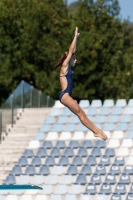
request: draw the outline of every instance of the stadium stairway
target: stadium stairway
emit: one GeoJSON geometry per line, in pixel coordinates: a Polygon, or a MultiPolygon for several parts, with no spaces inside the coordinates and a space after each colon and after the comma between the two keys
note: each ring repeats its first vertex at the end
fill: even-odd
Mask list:
{"type": "Polygon", "coordinates": [[[2,137],[3,139],[0,145],[0,184],[2,184],[6,177],[9,173],[24,151],[28,145],[30,140],[33,139],[36,133],[42,124],[49,113],[51,109],[52,108],[25,108],[23,113],[20,108],[17,110],[17,114],[16,118],[15,123],[12,128],[10,124],[8,124],[6,128],[6,134],[2,132],[2,137]]]}

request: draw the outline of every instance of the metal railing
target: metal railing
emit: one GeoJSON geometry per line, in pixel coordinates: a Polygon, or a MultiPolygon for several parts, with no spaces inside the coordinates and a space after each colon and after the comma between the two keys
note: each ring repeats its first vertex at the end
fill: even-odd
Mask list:
{"type": "Polygon", "coordinates": [[[39,90],[38,90],[31,85],[26,82],[22,80],[18,86],[1,107],[0,114],[0,142],[1,140],[1,134],[2,132],[6,132],[6,124],[11,124],[13,127],[14,121],[14,119],[17,114],[17,109],[20,108],[23,110],[25,108],[36,108],[47,107],[51,107],[54,105],[55,101],[54,99],[44,93],[43,93],[39,90]]]}

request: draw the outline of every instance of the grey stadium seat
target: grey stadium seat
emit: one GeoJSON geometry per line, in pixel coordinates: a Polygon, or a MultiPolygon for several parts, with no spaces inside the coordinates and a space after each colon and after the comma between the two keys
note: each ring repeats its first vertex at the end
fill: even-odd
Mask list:
{"type": "Polygon", "coordinates": [[[85,165],[87,164],[83,165],[83,166],[80,173],[85,175],[89,175],[92,174],[91,166],[89,165],[85,165]]]}
{"type": "Polygon", "coordinates": [[[34,166],[32,165],[28,165],[25,170],[25,173],[23,173],[30,176],[34,176],[36,174],[36,170],[34,166]]]}
{"type": "Polygon", "coordinates": [[[92,141],[90,140],[84,140],[82,143],[81,147],[90,148],[92,148],[92,141]]]}
{"type": "Polygon", "coordinates": [[[95,166],[97,164],[96,159],[97,158],[93,156],[89,156],[86,161],[86,165],[95,166]]]}
{"type": "Polygon", "coordinates": [[[96,142],[95,147],[101,148],[105,148],[106,146],[106,142],[103,140],[99,140],[99,138],[96,142]]]}
{"type": "Polygon", "coordinates": [[[54,166],[55,165],[55,161],[53,157],[51,156],[50,156],[46,158],[45,165],[50,166],[54,166]]]}
{"type": "Polygon", "coordinates": [[[15,165],[10,173],[11,174],[15,176],[20,176],[22,174],[22,170],[20,166],[19,165],[15,165]]]}
{"type": "Polygon", "coordinates": [[[106,155],[103,155],[100,161],[101,166],[102,165],[109,166],[111,164],[110,159],[110,157],[106,155]]]}
{"type": "Polygon", "coordinates": [[[50,141],[44,141],[42,145],[42,147],[46,148],[44,149],[49,149],[53,148],[52,142],[50,141]]]}
{"type": "Polygon", "coordinates": [[[118,156],[117,158],[116,156],[113,164],[120,165],[118,166],[123,166],[125,163],[124,157],[118,156]]]}
{"type": "Polygon", "coordinates": [[[28,158],[30,158],[34,156],[34,153],[32,149],[25,149],[24,154],[23,152],[23,156],[24,156],[28,158]]]}
{"type": "Polygon", "coordinates": [[[108,195],[112,193],[111,186],[109,184],[103,183],[102,185],[99,193],[108,195]]]}
{"type": "Polygon", "coordinates": [[[91,183],[89,183],[86,187],[86,189],[84,193],[85,194],[95,195],[97,192],[96,185],[95,185],[91,183]]]}
{"type": "Polygon", "coordinates": [[[95,173],[101,175],[105,175],[106,174],[106,170],[105,166],[104,166],[100,164],[98,164],[97,169],[96,167],[95,173]]]}
{"type": "Polygon", "coordinates": [[[130,184],[131,182],[130,177],[131,176],[125,173],[122,173],[120,178],[119,183],[126,184],[130,184]]]}
{"type": "Polygon", "coordinates": [[[132,182],[129,192],[133,194],[133,184],[132,182]]]}
{"type": "Polygon", "coordinates": [[[68,146],[69,147],[75,149],[75,148],[79,148],[79,146],[80,146],[78,141],[76,140],[71,140],[68,146]]]}
{"type": "Polygon", "coordinates": [[[42,165],[39,170],[38,175],[41,175],[46,176],[50,174],[50,171],[48,166],[46,165],[42,165]]]}
{"type": "Polygon", "coordinates": [[[101,152],[100,148],[96,147],[94,147],[91,152],[91,156],[92,155],[96,157],[100,157],[101,156],[101,152]]]}
{"type": "Polygon", "coordinates": [[[13,174],[9,174],[6,178],[4,182],[4,184],[16,184],[16,180],[14,175],[13,174]]]}
{"type": "Polygon", "coordinates": [[[121,200],[122,200],[121,195],[116,193],[113,193],[111,197],[111,200],[116,200],[114,199],[121,200]]]}
{"type": "Polygon", "coordinates": [[[80,147],[80,149],[78,151],[77,155],[83,157],[89,156],[88,155],[86,148],[82,147],[80,147]]]}
{"type": "Polygon", "coordinates": [[[38,149],[36,156],[41,157],[39,158],[43,158],[47,156],[47,152],[45,148],[43,147],[42,147],[38,149]]]}
{"type": "Polygon", "coordinates": [[[121,173],[120,168],[120,166],[113,164],[110,169],[109,173],[116,175],[119,175],[121,173]]]}
{"type": "Polygon", "coordinates": [[[123,173],[131,175],[133,175],[133,166],[126,165],[124,169],[123,173]]]}
{"type": "Polygon", "coordinates": [[[116,184],[116,179],[114,174],[108,173],[104,182],[104,183],[113,185],[116,184]]]}
{"type": "Polygon", "coordinates": [[[28,165],[28,162],[26,157],[24,156],[22,156],[19,160],[17,164],[22,167],[24,167],[28,165]]]}
{"type": "Polygon", "coordinates": [[[63,155],[67,157],[73,157],[74,155],[74,153],[73,148],[67,147],[65,150],[64,154],[63,155]]]}
{"type": "Polygon", "coordinates": [[[104,155],[111,157],[114,157],[115,156],[115,152],[113,148],[106,148],[104,155]]]}
{"type": "Polygon", "coordinates": [[[123,195],[127,192],[126,189],[125,184],[118,183],[115,188],[114,193],[118,194],[123,195]]]}
{"type": "Polygon", "coordinates": [[[41,158],[37,156],[36,156],[32,158],[31,165],[35,166],[39,166],[42,165],[41,158]]]}
{"type": "Polygon", "coordinates": [[[70,165],[68,169],[66,174],[69,175],[74,175],[78,174],[77,168],[78,167],[74,165],[70,165]]]}
{"type": "Polygon", "coordinates": [[[51,151],[50,156],[51,156],[55,158],[60,156],[61,154],[60,155],[60,150],[58,148],[54,147],[51,151]]]}
{"type": "Polygon", "coordinates": [[[65,166],[69,165],[69,162],[68,157],[64,156],[60,157],[60,159],[58,163],[58,165],[65,166]]]}
{"type": "Polygon", "coordinates": [[[91,178],[91,183],[97,185],[101,184],[101,176],[98,174],[94,173],[91,178]]]}
{"type": "Polygon", "coordinates": [[[87,183],[87,180],[85,175],[83,174],[78,174],[75,184],[84,185],[87,183]]]}
{"type": "Polygon", "coordinates": [[[67,148],[66,147],[65,141],[61,140],[58,140],[56,143],[55,147],[61,149],[67,148]]]}
{"type": "Polygon", "coordinates": [[[126,200],[130,200],[133,199],[133,193],[128,193],[126,199],[126,200]]]}
{"type": "Polygon", "coordinates": [[[81,166],[83,163],[82,158],[80,156],[76,156],[73,158],[72,165],[81,166]]]}

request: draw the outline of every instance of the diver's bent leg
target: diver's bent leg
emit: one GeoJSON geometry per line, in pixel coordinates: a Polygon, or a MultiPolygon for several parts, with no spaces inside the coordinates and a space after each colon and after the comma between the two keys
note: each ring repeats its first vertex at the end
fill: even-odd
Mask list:
{"type": "Polygon", "coordinates": [[[95,137],[99,137],[105,140],[107,139],[107,136],[98,128],[88,119],[85,113],[73,98],[70,97],[68,93],[65,93],[62,97],[61,101],[62,103],[63,104],[69,108],[72,112],[78,116],[82,124],[92,131],[93,132],[95,137]]]}

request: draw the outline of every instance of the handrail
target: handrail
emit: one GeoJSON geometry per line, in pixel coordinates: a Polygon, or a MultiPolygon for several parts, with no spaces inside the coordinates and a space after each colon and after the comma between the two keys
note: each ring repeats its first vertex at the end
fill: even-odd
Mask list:
{"type": "Polygon", "coordinates": [[[1,107],[0,114],[0,140],[1,142],[1,138],[2,132],[6,132],[6,124],[11,124],[11,126],[13,126],[15,117],[17,114],[17,109],[20,108],[24,111],[24,108],[50,107],[51,107],[54,105],[55,101],[54,99],[44,93],[41,92],[43,91],[38,90],[31,85],[26,82],[22,80],[13,92],[8,98],[5,102],[1,107]]]}

